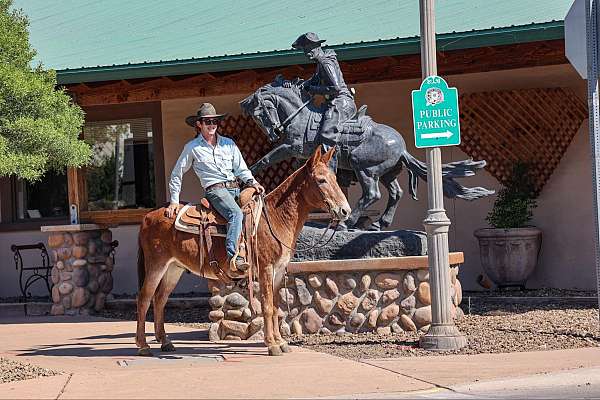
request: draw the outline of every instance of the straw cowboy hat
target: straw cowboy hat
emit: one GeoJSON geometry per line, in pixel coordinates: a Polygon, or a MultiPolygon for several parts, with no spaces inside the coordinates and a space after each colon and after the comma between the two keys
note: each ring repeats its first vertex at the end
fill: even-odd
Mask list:
{"type": "Polygon", "coordinates": [[[203,118],[222,118],[226,116],[226,114],[217,114],[215,107],[210,103],[202,103],[197,111],[196,115],[192,115],[185,118],[185,122],[190,126],[195,127],[197,121],[203,118]]]}

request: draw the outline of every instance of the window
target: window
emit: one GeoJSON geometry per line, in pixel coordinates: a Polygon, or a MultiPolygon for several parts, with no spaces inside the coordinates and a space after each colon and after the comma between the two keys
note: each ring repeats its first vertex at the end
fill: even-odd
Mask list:
{"type": "Polygon", "coordinates": [[[68,207],[67,178],[65,172],[49,171],[36,182],[21,180],[14,180],[14,190],[16,209],[16,220],[32,220],[53,217],[64,217],[68,216],[68,207]]]}
{"type": "Polygon", "coordinates": [[[152,121],[150,117],[117,120],[89,122],[85,124],[83,131],[84,140],[93,148],[93,158],[86,169],[87,205],[88,211],[145,208],[151,208],[155,206],[155,184],[152,121]]]}

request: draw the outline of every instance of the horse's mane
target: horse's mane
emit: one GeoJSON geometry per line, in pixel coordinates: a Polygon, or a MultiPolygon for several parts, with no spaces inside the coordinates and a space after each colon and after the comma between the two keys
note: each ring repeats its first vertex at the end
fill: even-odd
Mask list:
{"type": "Polygon", "coordinates": [[[295,171],[282,182],[273,190],[265,196],[266,200],[280,196],[280,197],[278,202],[287,197],[290,190],[295,186],[291,184],[299,177],[300,173],[301,174],[305,171],[308,161],[306,161],[302,166],[295,171]]]}

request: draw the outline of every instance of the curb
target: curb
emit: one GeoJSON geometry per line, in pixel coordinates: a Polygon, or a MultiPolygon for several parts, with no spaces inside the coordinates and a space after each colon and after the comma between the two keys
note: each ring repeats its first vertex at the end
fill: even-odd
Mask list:
{"type": "Polygon", "coordinates": [[[51,309],[52,303],[40,302],[31,302],[27,303],[0,303],[0,316],[4,317],[25,316],[42,316],[49,315],[51,309]]]}
{"type": "MultiPolygon", "coordinates": [[[[180,309],[199,308],[203,308],[208,306],[209,297],[176,297],[174,298],[169,298],[166,307],[169,308],[180,309]]],[[[126,310],[137,307],[136,299],[114,299],[105,301],[105,309],[110,310],[126,310]]]]}
{"type": "MultiPolygon", "coordinates": [[[[35,316],[42,316],[49,315],[53,303],[41,302],[31,302],[27,303],[0,303],[0,317],[35,316]]],[[[209,306],[209,297],[183,297],[179,298],[170,298],[167,303],[166,308],[176,309],[205,308],[209,306]]],[[[105,309],[110,310],[122,310],[120,311],[135,309],[137,305],[135,299],[114,299],[105,301],[105,309]]]]}

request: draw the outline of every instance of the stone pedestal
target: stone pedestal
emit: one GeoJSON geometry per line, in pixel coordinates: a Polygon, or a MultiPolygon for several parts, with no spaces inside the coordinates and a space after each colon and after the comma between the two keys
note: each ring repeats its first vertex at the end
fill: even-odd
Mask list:
{"type": "MultiPolygon", "coordinates": [[[[282,317],[280,328],[282,335],[301,334],[375,332],[382,335],[407,331],[428,332],[432,322],[430,285],[428,268],[415,268],[379,271],[332,271],[291,273],[288,277],[287,291],[284,287],[276,294],[279,306],[276,310],[282,317]]],[[[209,282],[212,297],[209,301],[212,310],[209,315],[211,326],[209,331],[210,341],[226,340],[262,339],[262,319],[258,285],[255,281],[255,295],[254,304],[249,303],[247,288],[232,284],[227,285],[219,282],[209,282]]],[[[459,317],[463,314],[459,306],[462,299],[461,282],[457,279],[458,265],[450,268],[448,301],[452,318],[459,317]]]]}
{"type": "MultiPolygon", "coordinates": [[[[304,227],[298,240],[298,251],[289,266],[287,288],[282,288],[275,295],[279,306],[276,310],[282,318],[280,328],[282,335],[299,334],[375,332],[382,335],[407,331],[427,332],[432,325],[432,306],[427,253],[427,238],[423,232],[399,230],[395,231],[368,232],[364,231],[338,232],[325,244],[332,232],[328,232],[323,240],[323,230],[315,227],[304,227]],[[321,239],[319,246],[311,247],[321,239]]],[[[255,302],[249,303],[248,289],[235,284],[209,282],[211,311],[209,317],[212,323],[209,332],[210,339],[214,341],[224,339],[232,340],[261,339],[263,322],[258,283],[254,283],[255,302]]],[[[458,264],[463,262],[463,253],[453,253],[451,267],[444,282],[448,285],[447,300],[451,318],[463,315],[459,305],[462,299],[462,289],[458,278],[458,264]]]]}
{"type": "Polygon", "coordinates": [[[107,296],[113,288],[113,281],[111,273],[114,267],[112,252],[118,243],[112,241],[112,234],[110,230],[101,226],[93,224],[80,224],[76,225],[48,226],[42,227],[42,232],[49,232],[48,243],[48,250],[51,261],[54,266],[51,272],[52,282],[52,304],[51,315],[71,315],[88,314],[102,310],[107,296]]]}

